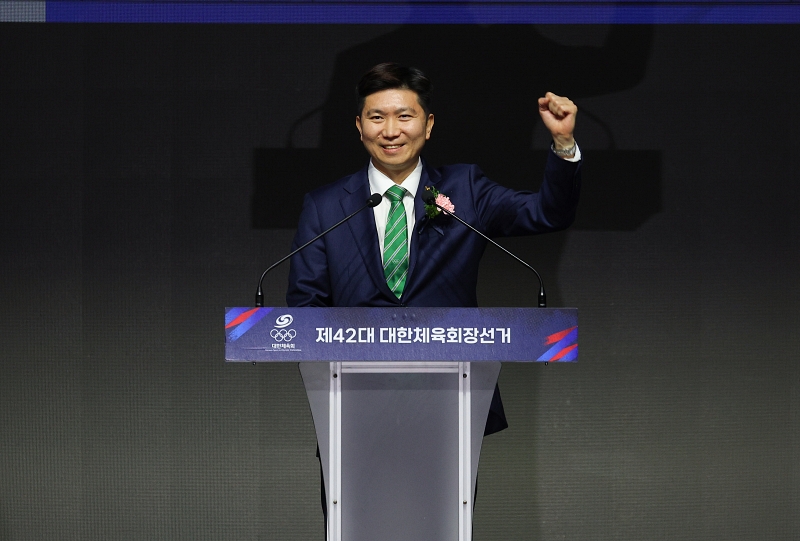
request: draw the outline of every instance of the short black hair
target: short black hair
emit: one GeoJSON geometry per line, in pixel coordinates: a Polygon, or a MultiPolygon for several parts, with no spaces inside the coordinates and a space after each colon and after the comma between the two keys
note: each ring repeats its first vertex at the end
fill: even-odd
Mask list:
{"type": "Polygon", "coordinates": [[[404,66],[393,62],[379,64],[370,69],[361,79],[356,87],[357,95],[357,116],[362,114],[365,101],[367,96],[380,91],[390,89],[405,89],[413,91],[417,94],[419,103],[427,117],[431,112],[431,96],[432,84],[425,74],[417,68],[404,66]]]}

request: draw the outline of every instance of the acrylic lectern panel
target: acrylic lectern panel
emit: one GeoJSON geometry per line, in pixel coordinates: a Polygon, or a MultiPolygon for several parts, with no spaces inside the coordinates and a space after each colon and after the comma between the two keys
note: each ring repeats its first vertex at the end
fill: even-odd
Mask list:
{"type": "Polygon", "coordinates": [[[459,466],[458,462],[459,436],[458,380],[454,373],[343,373],[342,390],[342,446],[341,457],[342,479],[341,495],[342,517],[342,539],[353,541],[458,540],[459,466]]]}
{"type": "Polygon", "coordinates": [[[329,527],[335,530],[327,538],[351,541],[370,540],[464,540],[470,537],[473,497],[484,428],[501,363],[421,363],[399,362],[368,366],[364,363],[352,363],[333,369],[337,363],[301,363],[300,368],[307,391],[317,434],[328,502],[329,527]],[[332,412],[332,380],[340,380],[341,417],[332,412]],[[336,443],[337,421],[340,427],[338,447],[336,443]]]}

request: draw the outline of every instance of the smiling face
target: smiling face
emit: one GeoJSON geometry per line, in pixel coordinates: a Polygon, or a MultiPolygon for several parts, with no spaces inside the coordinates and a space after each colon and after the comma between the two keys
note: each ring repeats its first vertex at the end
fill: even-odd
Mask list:
{"type": "Polygon", "coordinates": [[[426,114],[418,102],[416,92],[406,89],[387,89],[368,95],[365,100],[361,116],[356,116],[356,125],[361,135],[361,140],[371,157],[374,166],[398,185],[415,169],[420,154],[425,143],[430,137],[434,121],[433,114],[426,114]]]}

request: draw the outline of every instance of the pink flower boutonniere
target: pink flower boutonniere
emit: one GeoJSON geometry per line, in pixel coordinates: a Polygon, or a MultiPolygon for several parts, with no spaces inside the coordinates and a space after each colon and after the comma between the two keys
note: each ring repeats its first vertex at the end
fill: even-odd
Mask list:
{"type": "MultiPolygon", "coordinates": [[[[431,186],[426,186],[425,189],[431,191],[435,198],[435,203],[449,212],[455,212],[455,207],[448,197],[431,186]]],[[[435,218],[443,211],[434,204],[426,204],[425,207],[426,215],[430,218],[435,218]]]]}

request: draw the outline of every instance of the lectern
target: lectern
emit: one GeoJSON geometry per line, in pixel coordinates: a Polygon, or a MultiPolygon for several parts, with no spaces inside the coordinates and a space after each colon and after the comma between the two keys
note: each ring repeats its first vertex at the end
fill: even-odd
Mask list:
{"type": "Polygon", "coordinates": [[[569,362],[577,360],[577,309],[567,308],[230,308],[226,310],[226,360],[230,362],[298,362],[311,408],[320,451],[328,510],[328,539],[332,541],[465,541],[471,540],[473,500],[483,433],[501,362],[569,362]]]}

